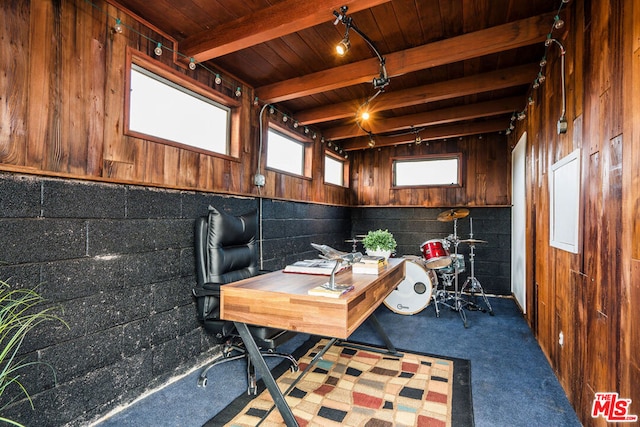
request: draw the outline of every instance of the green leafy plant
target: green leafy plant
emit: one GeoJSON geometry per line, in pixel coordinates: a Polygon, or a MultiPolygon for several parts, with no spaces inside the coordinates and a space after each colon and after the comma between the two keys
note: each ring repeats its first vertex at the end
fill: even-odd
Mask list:
{"type": "Polygon", "coordinates": [[[397,244],[394,238],[392,233],[385,229],[385,230],[378,229],[374,231],[369,231],[362,241],[364,247],[368,250],[373,251],[377,250],[388,251],[392,251],[396,248],[397,244]]]}
{"type": "MultiPolygon", "coordinates": [[[[43,363],[35,361],[30,362],[18,358],[18,351],[28,333],[43,322],[50,321],[59,321],[68,327],[64,321],[54,313],[60,309],[56,306],[41,307],[45,301],[34,289],[12,289],[10,285],[0,279],[0,398],[10,385],[16,386],[25,395],[34,410],[33,403],[26,387],[21,381],[20,371],[34,364],[43,363]]],[[[5,418],[0,415],[0,421],[16,426],[23,426],[19,423],[5,418]]],[[[12,402],[11,401],[0,408],[0,412],[12,402]]]]}

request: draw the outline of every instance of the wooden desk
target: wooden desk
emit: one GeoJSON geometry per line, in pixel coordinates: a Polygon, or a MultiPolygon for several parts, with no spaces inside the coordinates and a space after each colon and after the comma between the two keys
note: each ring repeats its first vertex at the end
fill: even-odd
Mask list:
{"type": "Polygon", "coordinates": [[[248,329],[248,324],[266,326],[333,338],[320,354],[324,353],[337,339],[346,339],[367,319],[371,319],[373,325],[386,343],[390,353],[396,352],[388,337],[373,314],[375,310],[405,277],[404,259],[390,259],[388,268],[377,276],[373,275],[354,274],[349,270],[336,275],[336,283],[342,285],[353,285],[354,289],[337,298],[308,295],[308,290],[327,282],[328,277],[324,276],[289,273],[278,271],[221,286],[220,313],[222,319],[233,321],[245,345],[251,361],[262,376],[263,380],[284,420],[288,427],[298,426],[294,416],[248,329]]]}
{"type": "Polygon", "coordinates": [[[278,271],[232,283],[221,287],[220,315],[222,319],[342,339],[347,339],[373,312],[404,278],[405,272],[403,259],[389,259],[389,265],[386,270],[378,275],[353,274],[349,269],[336,275],[336,283],[355,286],[353,290],[337,298],[308,295],[308,290],[329,281],[327,276],[301,274],[278,271]]]}

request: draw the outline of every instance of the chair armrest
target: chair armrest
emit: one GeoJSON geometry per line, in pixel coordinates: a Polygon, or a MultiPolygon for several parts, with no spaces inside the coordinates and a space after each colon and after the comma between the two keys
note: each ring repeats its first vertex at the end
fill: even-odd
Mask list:
{"type": "Polygon", "coordinates": [[[220,286],[223,286],[219,283],[206,283],[201,286],[198,286],[192,290],[194,297],[205,297],[209,296],[220,297],[220,286]]]}

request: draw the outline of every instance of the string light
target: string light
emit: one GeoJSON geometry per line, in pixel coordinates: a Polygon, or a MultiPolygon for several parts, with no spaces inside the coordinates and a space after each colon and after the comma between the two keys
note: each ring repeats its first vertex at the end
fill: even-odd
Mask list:
{"type": "Polygon", "coordinates": [[[120,18],[116,18],[116,22],[113,28],[113,31],[116,33],[121,34],[123,31],[122,24],[120,18]]]}
{"type": "MultiPolygon", "coordinates": [[[[561,116],[558,122],[558,133],[565,133],[568,127],[565,115],[565,75],[564,66],[566,50],[560,41],[553,37],[553,31],[563,28],[565,23],[560,17],[560,13],[562,9],[570,0],[562,0],[555,17],[550,30],[544,42],[545,48],[545,52],[539,63],[540,70],[537,74],[535,79],[532,84],[532,89],[535,90],[539,88],[541,84],[545,82],[546,77],[542,72],[543,68],[547,65],[547,54],[548,50],[554,43],[558,45],[561,51],[562,83],[562,103],[563,103],[561,116]]],[[[515,129],[514,121],[518,120],[522,120],[526,117],[525,108],[520,113],[512,115],[509,126],[505,133],[508,135],[515,129]]],[[[527,105],[531,106],[535,104],[532,95],[527,98],[527,105]]]]}
{"type": "MultiPolygon", "coordinates": [[[[105,10],[101,8],[90,0],[84,0],[87,3],[110,19],[114,19],[115,23],[111,30],[115,33],[122,33],[125,26],[127,30],[149,41],[155,47],[153,51],[156,56],[161,56],[165,49],[166,50],[180,57],[188,60],[188,68],[193,71],[199,66],[214,76],[214,81],[216,85],[223,85],[223,80],[221,74],[212,70],[203,63],[197,63],[195,59],[169,47],[164,45],[159,41],[152,38],[142,33],[135,28],[123,24],[120,18],[115,17],[111,15],[105,10]]],[[[242,97],[242,86],[238,85],[234,92],[236,97],[242,97]]],[[[269,106],[269,112],[273,115],[278,113],[274,106],[269,106]]],[[[315,130],[312,134],[312,139],[316,141],[318,134],[315,130]]],[[[254,105],[259,105],[259,98],[256,96],[253,101],[254,105]]],[[[303,132],[308,135],[311,131],[306,125],[303,132]]],[[[298,128],[300,124],[298,121],[294,121],[294,128],[298,128]]],[[[290,118],[284,115],[282,120],[285,122],[290,118]]],[[[236,85],[231,84],[230,90],[236,85]]]]}

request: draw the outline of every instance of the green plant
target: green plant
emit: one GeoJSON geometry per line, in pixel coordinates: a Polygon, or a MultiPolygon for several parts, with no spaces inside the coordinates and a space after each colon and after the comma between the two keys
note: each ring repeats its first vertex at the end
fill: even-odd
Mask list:
{"type": "MultiPolygon", "coordinates": [[[[34,410],[33,402],[27,390],[20,380],[20,371],[34,364],[43,363],[35,361],[28,362],[18,358],[18,351],[28,333],[43,322],[50,321],[60,321],[66,326],[65,322],[54,313],[60,307],[53,306],[41,307],[45,300],[33,289],[12,289],[10,285],[0,279],[0,398],[10,385],[16,386],[25,395],[34,410]]],[[[22,426],[18,422],[4,418],[0,414],[0,421],[17,426],[22,426]]],[[[1,412],[12,401],[0,408],[1,412]]]]}
{"type": "Polygon", "coordinates": [[[371,250],[375,250],[392,251],[396,248],[397,244],[392,234],[387,229],[383,230],[379,229],[374,231],[369,231],[362,241],[363,245],[366,249],[371,250]]]}

